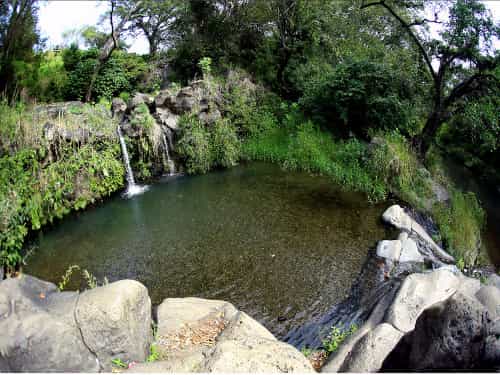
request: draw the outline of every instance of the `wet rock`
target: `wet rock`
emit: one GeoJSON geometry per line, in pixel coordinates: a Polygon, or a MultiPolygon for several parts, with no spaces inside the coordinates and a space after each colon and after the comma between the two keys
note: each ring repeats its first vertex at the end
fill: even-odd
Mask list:
{"type": "Polygon", "coordinates": [[[85,343],[98,358],[102,369],[110,372],[112,359],[119,358],[124,361],[146,361],[152,339],[151,326],[151,302],[146,288],[138,282],[130,280],[122,280],[105,286],[86,291],[80,296],[75,312],[75,317],[85,343]]]}
{"type": "Polygon", "coordinates": [[[96,357],[82,341],[79,329],[74,318],[74,311],[78,298],[78,293],[68,292],[60,293],[54,284],[48,283],[27,275],[23,275],[17,278],[6,279],[0,283],[0,349],[0,370],[6,368],[10,371],[17,372],[95,372],[99,370],[99,365],[96,357]]]}
{"type": "Polygon", "coordinates": [[[167,126],[172,130],[177,131],[179,128],[178,124],[179,118],[179,116],[173,113],[167,108],[157,108],[154,116],[160,123],[161,124],[167,126]]]}
{"type": "Polygon", "coordinates": [[[386,322],[390,323],[397,329],[403,332],[408,332],[414,329],[416,321],[423,311],[434,304],[444,301],[450,297],[457,289],[459,281],[457,277],[451,272],[445,269],[440,269],[426,274],[412,274],[406,278],[397,294],[393,303],[387,314],[386,322]]]}

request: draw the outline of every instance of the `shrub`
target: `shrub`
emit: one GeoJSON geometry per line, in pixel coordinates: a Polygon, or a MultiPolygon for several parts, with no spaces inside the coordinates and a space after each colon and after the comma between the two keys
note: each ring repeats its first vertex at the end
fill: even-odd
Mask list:
{"type": "Polygon", "coordinates": [[[237,136],[235,127],[226,120],[218,120],[213,126],[211,137],[211,143],[213,159],[216,165],[226,168],[234,166],[238,163],[240,156],[240,142],[237,136]]]}
{"type": "Polygon", "coordinates": [[[185,159],[186,168],[187,172],[191,174],[208,172],[212,167],[214,158],[212,152],[212,148],[210,144],[210,133],[202,123],[193,115],[183,115],[179,121],[179,125],[181,132],[177,147],[177,151],[181,157],[185,159]]]}

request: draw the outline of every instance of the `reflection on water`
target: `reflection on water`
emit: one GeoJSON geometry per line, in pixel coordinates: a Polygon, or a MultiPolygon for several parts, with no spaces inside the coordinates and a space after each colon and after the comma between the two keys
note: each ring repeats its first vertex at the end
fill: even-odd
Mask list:
{"type": "MultiPolygon", "coordinates": [[[[260,321],[279,337],[283,337],[289,330],[326,312],[332,305],[345,297],[362,266],[369,248],[387,235],[379,218],[385,206],[370,206],[362,195],[341,192],[333,188],[329,180],[302,173],[286,173],[273,165],[256,163],[202,176],[170,178],[153,186],[144,194],[128,199],[114,198],[100,207],[69,217],[56,227],[40,234],[38,241],[39,249],[31,259],[26,272],[57,283],[69,265],[77,264],[87,269],[101,280],[105,275],[110,281],[127,278],[139,280],[148,287],[153,304],[159,304],[164,298],[192,296],[227,300],[260,321]]],[[[74,279],[70,287],[79,288],[81,281],[74,279]]]]}

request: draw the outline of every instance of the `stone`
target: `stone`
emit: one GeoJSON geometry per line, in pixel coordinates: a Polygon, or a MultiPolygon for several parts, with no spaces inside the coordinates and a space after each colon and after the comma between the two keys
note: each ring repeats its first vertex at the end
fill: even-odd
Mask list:
{"type": "Polygon", "coordinates": [[[459,278],[459,285],[456,291],[461,293],[461,294],[465,295],[470,298],[475,299],[476,293],[480,290],[481,286],[480,280],[479,280],[475,278],[467,277],[460,273],[459,272],[460,277],[459,278]]]}
{"type": "Polygon", "coordinates": [[[355,372],[359,373],[374,372],[378,372],[386,358],[398,343],[403,336],[403,332],[399,331],[389,324],[384,323],[379,325],[360,339],[354,347],[352,351],[348,356],[340,369],[341,372],[355,372]]]}
{"type": "Polygon", "coordinates": [[[161,90],[159,94],[155,97],[154,102],[157,109],[160,108],[165,107],[167,103],[167,99],[169,104],[170,103],[172,102],[172,97],[175,97],[170,90],[166,89],[165,90],[161,90]]]}
{"type": "Polygon", "coordinates": [[[437,304],[426,310],[418,320],[414,331],[407,335],[401,343],[387,359],[387,369],[395,369],[399,370],[410,369],[414,371],[486,369],[485,355],[496,356],[491,353],[489,354],[486,346],[492,336],[491,325],[487,310],[476,300],[458,292],[447,300],[437,304]]]}
{"type": "Polygon", "coordinates": [[[417,245],[414,240],[410,238],[407,238],[401,241],[401,254],[399,258],[399,262],[412,262],[423,263],[424,259],[418,250],[417,245]]]}
{"type": "Polygon", "coordinates": [[[167,108],[157,108],[156,110],[155,117],[162,125],[166,125],[167,126],[172,130],[177,131],[179,128],[178,124],[179,118],[179,116],[173,113],[167,108]]]}
{"type": "Polygon", "coordinates": [[[126,362],[132,361],[141,362],[147,358],[152,340],[151,319],[151,302],[146,288],[138,282],[131,280],[122,280],[101,287],[86,291],[81,294],[75,311],[75,317],[86,345],[98,357],[102,371],[111,371],[111,361],[117,357],[126,362]]]}
{"type": "Polygon", "coordinates": [[[383,220],[401,230],[403,230],[409,233],[414,233],[427,242],[430,246],[434,254],[442,261],[448,263],[454,263],[455,261],[453,257],[447,253],[437,245],[427,233],[423,227],[414,220],[398,205],[393,205],[384,212],[382,216],[383,220]]]}
{"type": "Polygon", "coordinates": [[[113,117],[118,119],[121,122],[127,109],[127,105],[123,99],[119,98],[114,98],[112,101],[112,113],[113,117]]]}
{"type": "Polygon", "coordinates": [[[211,125],[222,118],[222,116],[219,110],[215,109],[216,110],[212,110],[209,112],[202,112],[198,115],[201,122],[208,125],[211,125]]]}
{"type": "Polygon", "coordinates": [[[409,275],[404,281],[399,290],[392,305],[387,314],[385,322],[392,324],[397,329],[405,333],[412,331],[415,327],[416,321],[423,311],[435,304],[444,301],[456,292],[459,285],[459,278],[447,269],[439,269],[429,273],[409,275]]]}
{"type": "Polygon", "coordinates": [[[154,103],[154,99],[150,96],[146,94],[142,93],[137,93],[129,100],[128,107],[131,111],[132,110],[142,104],[146,104],[148,107],[152,105],[154,103]]]}
{"type": "Polygon", "coordinates": [[[489,275],[486,281],[486,285],[494,286],[499,289],[500,289],[500,276],[494,273],[493,273],[489,275]]]}
{"type": "Polygon", "coordinates": [[[5,368],[13,372],[98,372],[99,364],[96,357],[82,341],[80,332],[74,317],[74,311],[79,295],[74,292],[59,292],[54,284],[48,283],[27,275],[22,275],[16,278],[11,278],[0,282],[0,339],[0,370],[5,368]]]}
{"type": "Polygon", "coordinates": [[[484,305],[494,319],[500,318],[500,290],[494,286],[489,285],[485,285],[479,289],[479,290],[475,295],[478,300],[484,305]]]}
{"type": "Polygon", "coordinates": [[[209,300],[197,298],[167,298],[158,308],[158,339],[157,343],[161,358],[161,363],[140,365],[132,370],[139,372],[161,372],[166,371],[177,372],[181,371],[198,372],[278,372],[289,371],[312,372],[313,368],[307,359],[295,348],[277,340],[268,330],[246,314],[237,310],[233,305],[225,301],[209,300]]]}
{"type": "Polygon", "coordinates": [[[383,240],[378,243],[376,251],[377,252],[377,256],[392,260],[393,261],[398,261],[400,257],[401,249],[401,241],[397,240],[390,241],[388,240],[383,240]]]}

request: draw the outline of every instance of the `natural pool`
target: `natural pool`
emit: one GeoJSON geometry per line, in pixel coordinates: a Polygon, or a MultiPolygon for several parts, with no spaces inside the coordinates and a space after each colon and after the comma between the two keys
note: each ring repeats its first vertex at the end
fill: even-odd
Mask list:
{"type": "MultiPolygon", "coordinates": [[[[194,296],[229,301],[258,320],[281,339],[290,330],[324,313],[348,294],[353,281],[362,268],[369,248],[389,234],[379,220],[386,205],[369,205],[364,195],[341,192],[326,178],[311,176],[305,173],[285,172],[273,164],[255,163],[199,176],[166,178],[141,195],[126,200],[117,196],[100,206],[69,217],[53,228],[41,232],[35,243],[38,248],[29,260],[24,272],[57,283],[70,265],[77,265],[88,270],[101,280],[106,276],[110,281],[127,278],[139,280],[148,287],[153,304],[159,304],[164,298],[194,296]]],[[[75,289],[85,285],[77,276],[67,287],[75,289]]]]}

